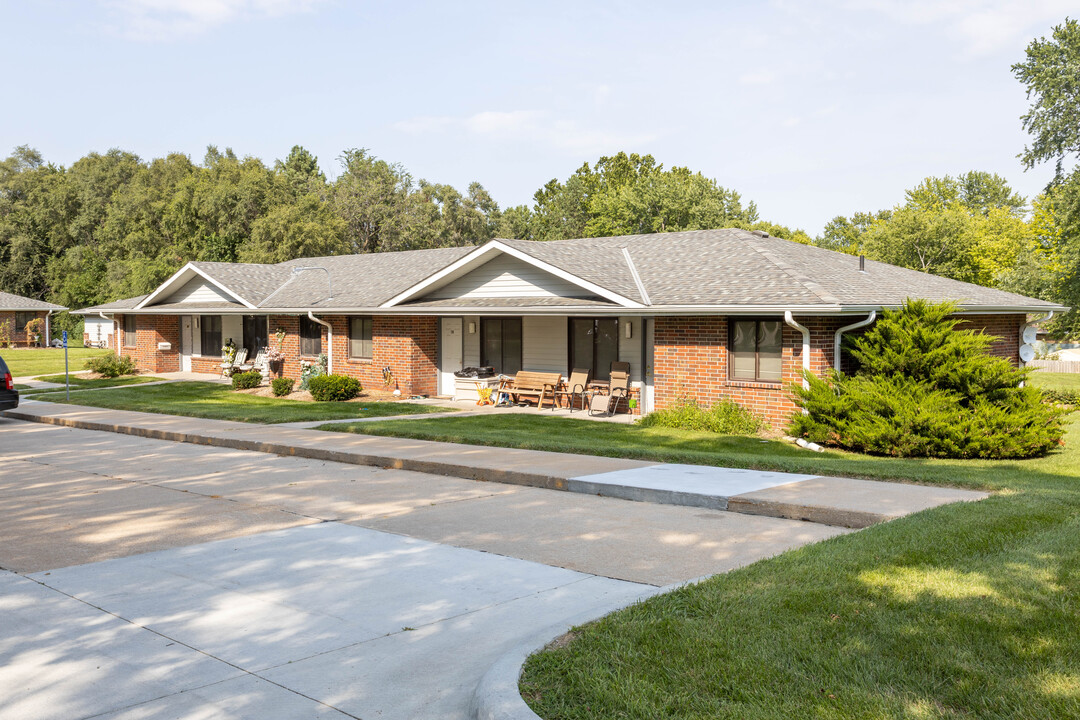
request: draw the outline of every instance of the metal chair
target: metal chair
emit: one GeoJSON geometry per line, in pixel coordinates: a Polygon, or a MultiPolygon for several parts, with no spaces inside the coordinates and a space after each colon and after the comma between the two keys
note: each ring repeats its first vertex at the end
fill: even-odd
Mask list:
{"type": "Polygon", "coordinates": [[[557,389],[554,394],[554,401],[552,405],[553,412],[558,404],[558,397],[563,396],[568,397],[569,408],[571,413],[573,412],[575,399],[581,398],[581,409],[585,410],[588,397],[590,393],[587,390],[590,373],[589,369],[574,368],[571,373],[570,377],[566,384],[564,389],[557,389]]]}

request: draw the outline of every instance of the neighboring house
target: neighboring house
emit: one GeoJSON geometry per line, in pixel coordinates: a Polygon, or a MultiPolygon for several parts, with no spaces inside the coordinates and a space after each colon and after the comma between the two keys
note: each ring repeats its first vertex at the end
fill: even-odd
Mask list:
{"type": "Polygon", "coordinates": [[[115,325],[114,320],[100,315],[86,315],[84,319],[83,342],[85,347],[113,347],[112,339],[115,325]]]}
{"type": "Polygon", "coordinates": [[[0,325],[6,325],[8,331],[7,335],[12,342],[21,344],[26,342],[25,326],[33,319],[40,318],[45,321],[45,330],[43,337],[42,344],[47,344],[50,337],[50,317],[53,312],[67,310],[67,308],[59,305],[8,293],[0,292],[0,325]]]}
{"type": "Polygon", "coordinates": [[[803,367],[819,375],[834,364],[838,334],[883,308],[896,308],[908,297],[956,301],[966,325],[1000,337],[992,351],[1017,363],[1026,314],[1065,310],[1059,305],[770,237],[766,233],[724,229],[544,242],[497,239],[478,246],[303,259],[272,265],[192,262],[150,294],[77,311],[116,319],[115,343],[145,371],[217,371],[223,343],[230,338],[253,354],[284,329],[284,375],[298,378],[301,364],[327,352],[332,372],[358,377],[365,386],[381,386],[386,366],[404,395],[455,394],[454,370],[487,364],[508,375],[522,369],[568,373],[574,367],[590,368],[595,378],[607,378],[612,360],[629,361],[640,410],[649,411],[686,396],[707,404],[730,397],[780,426],[794,411],[789,385],[800,381],[803,367]]]}

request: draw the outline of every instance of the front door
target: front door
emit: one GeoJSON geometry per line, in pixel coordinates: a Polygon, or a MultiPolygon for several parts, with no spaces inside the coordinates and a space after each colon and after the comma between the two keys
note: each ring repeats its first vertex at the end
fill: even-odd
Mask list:
{"type": "Polygon", "coordinates": [[[184,315],[180,317],[181,326],[180,351],[181,371],[186,372],[191,372],[191,360],[193,345],[192,334],[193,328],[192,316],[188,315],[184,315]]]}
{"type": "Polygon", "coordinates": [[[439,377],[439,395],[455,395],[455,377],[453,373],[462,369],[463,358],[462,323],[462,318],[441,318],[439,377]]]}

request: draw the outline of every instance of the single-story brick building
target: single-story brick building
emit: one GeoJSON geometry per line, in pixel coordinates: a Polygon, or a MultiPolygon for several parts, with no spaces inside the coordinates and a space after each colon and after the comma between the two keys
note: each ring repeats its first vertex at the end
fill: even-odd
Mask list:
{"type": "Polygon", "coordinates": [[[66,307],[51,303],[4,292],[0,292],[0,338],[6,338],[11,342],[19,345],[26,344],[27,340],[25,330],[27,324],[31,321],[39,318],[44,321],[45,326],[42,338],[42,344],[46,345],[50,336],[50,317],[52,313],[67,310],[66,307]]]}
{"type": "Polygon", "coordinates": [[[588,368],[595,379],[607,379],[612,361],[630,362],[633,393],[645,413],[685,396],[706,403],[730,397],[780,426],[795,409],[789,387],[805,368],[819,374],[835,364],[841,335],[866,325],[881,309],[898,307],[907,297],[956,301],[967,325],[998,336],[993,351],[1018,363],[1026,326],[1063,306],[736,229],[554,241],[493,240],[479,246],[301,259],[273,265],[190,262],[152,293],[78,311],[114,321],[113,346],[147,372],[218,371],[222,344],[230,338],[253,355],[284,330],[282,374],[298,378],[302,364],[326,352],[332,372],[357,377],[367,386],[381,386],[387,366],[404,395],[456,395],[464,389],[453,373],[467,366],[490,366],[507,375],[522,369],[558,372],[567,378],[572,368],[588,368]]]}

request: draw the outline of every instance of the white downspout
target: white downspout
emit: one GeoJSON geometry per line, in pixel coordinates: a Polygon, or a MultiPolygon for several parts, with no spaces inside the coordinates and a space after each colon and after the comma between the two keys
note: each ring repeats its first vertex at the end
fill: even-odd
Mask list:
{"type": "Polygon", "coordinates": [[[48,310],[46,315],[45,322],[45,331],[44,335],[46,343],[45,347],[51,347],[52,340],[50,330],[50,318],[52,311],[48,310]]]}
{"type": "Polygon", "coordinates": [[[312,311],[308,311],[308,315],[309,319],[327,328],[328,336],[328,352],[326,353],[328,358],[327,365],[327,374],[333,374],[333,333],[331,324],[325,321],[319,319],[314,316],[312,311]]]}
{"type": "MultiPolygon", "coordinates": [[[[810,372],[810,333],[808,328],[796,322],[793,317],[791,310],[785,311],[784,318],[786,324],[802,333],[803,338],[802,351],[802,363],[805,374],[810,372]]],[[[804,375],[802,384],[804,389],[809,389],[809,382],[804,375]]]]}
{"type": "Polygon", "coordinates": [[[852,324],[839,328],[834,335],[834,368],[839,372],[841,368],[841,345],[843,333],[866,326],[874,322],[876,318],[876,310],[872,310],[867,318],[852,324]]]}
{"type": "MultiPolygon", "coordinates": [[[[111,338],[107,339],[107,346],[112,348],[114,339],[118,338],[118,332],[115,321],[115,314],[111,317],[107,317],[103,311],[98,311],[98,314],[101,318],[109,321],[112,328],[111,338]]],[[[115,349],[116,354],[119,354],[120,349],[117,342],[115,349]]]]}

